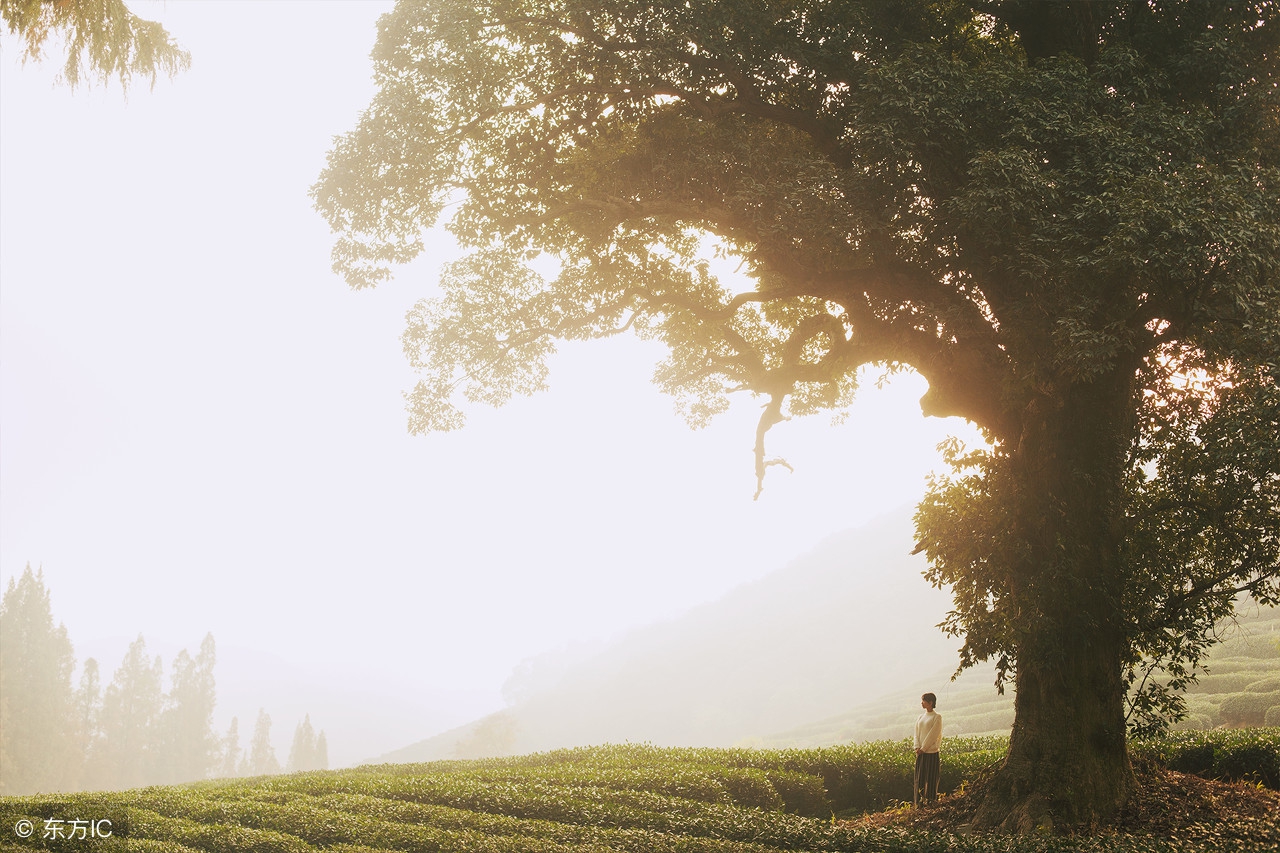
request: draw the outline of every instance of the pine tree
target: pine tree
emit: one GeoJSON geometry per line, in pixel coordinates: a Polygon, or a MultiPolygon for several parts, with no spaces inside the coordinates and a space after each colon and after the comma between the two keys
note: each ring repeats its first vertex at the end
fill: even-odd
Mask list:
{"type": "Polygon", "coordinates": [[[239,742],[238,717],[232,717],[227,733],[221,741],[219,759],[215,775],[222,778],[230,778],[240,775],[241,769],[241,750],[239,742]]]}
{"type": "Polygon", "coordinates": [[[97,782],[102,776],[102,691],[99,665],[95,658],[88,658],[83,662],[79,688],[75,695],[77,723],[78,747],[82,757],[83,770],[79,780],[79,789],[94,789],[102,786],[97,782]]]}
{"type": "Polygon", "coordinates": [[[327,768],[327,743],[324,748],[325,756],[321,757],[318,738],[307,714],[297,726],[291,748],[287,766],[289,771],[306,771],[327,768]]]}
{"type": "Polygon", "coordinates": [[[121,665],[104,693],[102,713],[104,788],[130,788],[156,781],[156,767],[159,745],[157,734],[163,705],[161,660],[158,656],[152,661],[148,660],[144,638],[140,635],[129,648],[121,665]]]}
{"type": "Polygon", "coordinates": [[[245,758],[244,769],[241,775],[265,775],[276,774],[280,772],[280,766],[270,741],[271,717],[261,708],[258,715],[248,753],[245,758]]]}
{"type": "Polygon", "coordinates": [[[76,785],[80,761],[76,732],[76,712],[71,679],[75,664],[73,648],[64,625],[54,626],[49,594],[41,572],[33,573],[29,564],[17,582],[11,578],[0,605],[0,696],[5,697],[0,707],[0,793],[7,795],[68,790],[76,785]]]}
{"type": "Polygon", "coordinates": [[[317,736],[315,752],[315,756],[316,764],[314,769],[325,770],[329,769],[329,762],[327,744],[327,739],[324,731],[322,729],[317,736]]]}
{"type": "Polygon", "coordinates": [[[310,769],[311,757],[314,748],[315,734],[308,715],[296,727],[286,766],[287,771],[291,772],[310,769]]]}
{"type": "Polygon", "coordinates": [[[5,792],[3,775],[3,768],[9,764],[9,759],[7,751],[7,740],[3,735],[3,721],[9,717],[8,704],[3,691],[3,679],[0,679],[0,794],[5,792]]]}
{"type": "Polygon", "coordinates": [[[216,702],[214,672],[216,654],[213,634],[207,634],[202,643],[199,654],[193,659],[186,650],[181,651],[174,660],[171,671],[171,685],[161,720],[162,746],[159,758],[159,781],[167,784],[204,779],[212,769],[218,742],[212,724],[213,709],[216,702]]]}

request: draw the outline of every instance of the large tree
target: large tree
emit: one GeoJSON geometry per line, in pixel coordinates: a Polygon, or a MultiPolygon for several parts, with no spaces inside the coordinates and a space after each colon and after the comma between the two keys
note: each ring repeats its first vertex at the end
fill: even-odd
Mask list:
{"type": "Polygon", "coordinates": [[[652,3],[635,0],[402,1],[382,22],[373,58],[379,90],[355,130],[338,139],[313,197],[336,230],[335,267],[355,287],[372,286],[423,250],[422,233],[450,210],[449,228],[472,253],[444,270],[441,296],[413,310],[403,344],[423,379],[409,395],[412,431],[458,428],[463,400],[495,403],[542,388],[554,342],[634,331],[671,349],[655,378],[696,423],[724,409],[735,390],[762,396],[756,473],[766,474],[765,432],[779,419],[847,405],[861,366],[912,367],[928,379],[925,415],[965,417],[985,431],[988,447],[955,453],[956,473],[935,483],[916,520],[933,579],[956,592],[950,628],[965,637],[961,664],[992,658],[1016,689],[1016,718],[1006,762],[985,792],[979,823],[1014,828],[1090,824],[1111,819],[1135,785],[1126,750],[1126,719],[1148,726],[1193,671],[1219,617],[1239,593],[1275,603],[1280,515],[1275,352],[1280,351],[1280,92],[1276,70],[1280,18],[1273,2],[1030,2],[1026,0],[827,0],[652,3]],[[700,259],[709,235],[751,275],[751,288],[733,290],[700,259]]]}

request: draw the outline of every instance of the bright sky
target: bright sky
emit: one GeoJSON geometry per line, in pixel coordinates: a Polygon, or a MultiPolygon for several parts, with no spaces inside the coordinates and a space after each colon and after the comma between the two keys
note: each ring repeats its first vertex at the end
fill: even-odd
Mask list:
{"type": "Polygon", "coordinates": [[[372,93],[370,51],[382,2],[210,2],[130,3],[141,16],[160,20],[194,57],[191,70],[154,88],[70,90],[53,85],[58,59],[23,65],[11,36],[0,45],[0,581],[42,565],[57,619],[65,621],[79,657],[98,656],[107,680],[138,632],[166,662],[211,631],[219,642],[219,728],[235,713],[245,734],[260,704],[272,714],[282,761],[296,720],[308,710],[339,764],[393,749],[499,707],[501,683],[522,659],[572,643],[595,643],[676,613],[780,567],[825,537],[918,497],[940,440],[964,425],[924,420],[917,407],[923,381],[907,376],[880,392],[871,385],[842,427],[820,418],[776,426],[769,447],[797,470],[772,469],[762,498],[753,503],[752,443],[759,404],[747,398],[707,430],[691,432],[648,380],[660,352],[631,340],[565,347],[554,363],[551,392],[495,410],[477,409],[461,433],[410,438],[401,395],[415,381],[398,344],[406,310],[432,292],[439,264],[454,254],[448,240],[377,292],[351,292],[329,269],[330,234],[307,198],[333,136],[350,128],[372,93]],[[349,695],[368,715],[321,706],[349,695]]]}

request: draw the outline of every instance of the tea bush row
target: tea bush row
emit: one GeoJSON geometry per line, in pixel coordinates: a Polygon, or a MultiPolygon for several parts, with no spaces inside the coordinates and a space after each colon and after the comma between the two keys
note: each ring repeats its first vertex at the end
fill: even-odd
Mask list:
{"type": "Polygon", "coordinates": [[[1280,727],[1174,732],[1160,738],[1134,743],[1134,754],[1154,759],[1173,770],[1216,780],[1258,783],[1274,790],[1280,790],[1280,727]]]}
{"type": "MultiPolygon", "coordinates": [[[[1280,849],[1280,818],[1200,828],[1173,841],[1146,838],[1016,839],[852,828],[831,813],[910,798],[912,751],[907,740],[809,750],[662,749],[645,745],[608,746],[497,760],[374,767],[55,798],[67,804],[126,810],[133,834],[96,849],[220,853],[299,853],[316,850],[368,853],[375,850],[500,853],[661,853],[771,853],[782,850],[983,853],[1023,850],[1033,853],[1188,850],[1203,853],[1241,849],[1280,849]]],[[[1280,729],[1186,732],[1133,745],[1135,754],[1214,778],[1244,778],[1276,785],[1266,774],[1280,768],[1280,729]]],[[[1004,738],[963,738],[944,741],[943,786],[956,787],[999,762],[1007,745],[1004,738]]],[[[54,798],[0,799],[7,822],[17,808],[46,813],[54,798]]],[[[37,838],[20,846],[0,825],[0,850],[73,849],[37,838]]]]}
{"type": "MultiPolygon", "coordinates": [[[[896,830],[862,830],[843,825],[813,821],[813,843],[800,846],[776,846],[732,840],[650,833],[623,833],[588,827],[562,827],[563,837],[554,838],[530,834],[495,836],[477,832],[452,831],[415,821],[386,821],[359,814],[343,828],[320,835],[312,822],[333,820],[329,811],[304,808],[295,816],[279,811],[254,819],[263,825],[292,820],[297,822],[282,829],[242,826],[226,814],[204,820],[166,815],[136,807],[132,811],[134,835],[115,844],[92,847],[51,846],[47,849],[92,849],[134,851],[141,853],[300,853],[327,850],[337,853],[379,853],[390,850],[447,853],[598,853],[617,851],[644,853],[772,853],[784,850],[861,851],[868,853],[1125,853],[1224,853],[1228,851],[1274,849],[1280,845],[1280,826],[1275,819],[1243,821],[1233,826],[1214,825],[1195,828],[1175,840],[1119,835],[1088,838],[961,836],[946,833],[896,830]]],[[[28,850],[32,847],[0,843],[0,850],[28,850]]],[[[194,792],[210,798],[217,790],[194,792]]]]}
{"type": "MultiPolygon", "coordinates": [[[[914,757],[909,740],[811,749],[773,750],[691,748],[664,749],[646,745],[615,745],[557,751],[512,759],[492,759],[474,763],[450,762],[377,768],[395,774],[463,773],[512,782],[527,778],[582,784],[590,780],[593,787],[651,790],[674,796],[769,809],[783,807],[789,812],[816,817],[868,810],[911,799],[914,757]]],[[[1280,790],[1280,731],[1272,729],[1181,732],[1133,744],[1134,753],[1152,758],[1177,770],[1227,781],[1253,781],[1280,790]]],[[[1007,747],[1007,736],[948,738],[944,740],[941,789],[950,792],[999,764],[1007,747]]]]}
{"type": "MultiPolygon", "coordinates": [[[[548,785],[536,779],[484,781],[460,773],[413,776],[380,777],[374,774],[315,773],[276,778],[263,783],[258,790],[275,796],[288,791],[315,796],[356,793],[378,798],[445,807],[482,816],[502,815],[530,821],[644,831],[685,837],[720,839],[741,843],[758,842],[791,850],[798,846],[823,849],[823,822],[781,812],[683,799],[649,791],[548,785]]],[[[286,826],[287,820],[272,818],[273,823],[255,823],[255,814],[270,815],[280,807],[264,801],[244,803],[242,794],[239,806],[225,798],[208,808],[205,818],[218,821],[230,814],[247,826],[286,826]]],[[[176,813],[197,814],[202,806],[173,801],[167,807],[176,813]]],[[[141,793],[141,801],[155,809],[160,794],[141,793]]]]}

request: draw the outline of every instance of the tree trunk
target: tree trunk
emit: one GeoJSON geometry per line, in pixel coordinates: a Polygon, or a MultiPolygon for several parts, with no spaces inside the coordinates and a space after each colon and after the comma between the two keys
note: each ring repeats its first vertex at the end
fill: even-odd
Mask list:
{"type": "Polygon", "coordinates": [[[1024,549],[1012,578],[1010,597],[1016,659],[1015,717],[1008,757],[985,792],[975,823],[1020,833],[1040,829],[1090,828],[1111,821],[1135,784],[1125,739],[1123,666],[1126,644],[1123,604],[1123,574],[1116,554],[1124,516],[1123,479],[1132,426],[1133,372],[1121,369],[1087,384],[1075,384],[1063,393],[1042,395],[1024,412],[1022,438],[1010,457],[1019,490],[1017,524],[1024,549]]]}
{"type": "Polygon", "coordinates": [[[1109,823],[1128,797],[1134,782],[1126,748],[1123,709],[1124,692],[1118,656],[1102,644],[1064,638],[1063,652],[1048,659],[1018,659],[1016,715],[1008,757],[985,793],[975,821],[978,826],[1022,833],[1047,829],[1088,829],[1109,823]]]}

